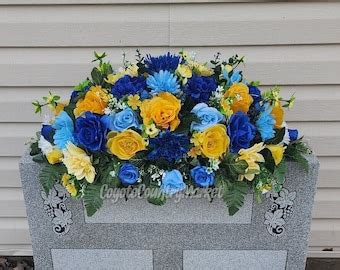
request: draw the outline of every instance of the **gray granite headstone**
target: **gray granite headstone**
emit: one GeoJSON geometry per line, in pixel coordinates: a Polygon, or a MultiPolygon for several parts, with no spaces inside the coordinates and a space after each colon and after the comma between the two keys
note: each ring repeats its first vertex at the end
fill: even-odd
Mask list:
{"type": "Polygon", "coordinates": [[[115,203],[105,201],[104,206],[92,217],[87,217],[81,201],[72,200],[60,185],[56,185],[47,196],[43,193],[37,177],[41,168],[39,164],[34,163],[29,155],[25,154],[19,163],[32,243],[35,266],[36,270],[59,269],[189,269],[282,270],[303,270],[305,264],[312,209],[318,170],[318,160],[313,156],[308,157],[310,169],[307,174],[298,164],[289,162],[285,185],[280,193],[269,193],[261,204],[255,203],[252,194],[247,195],[244,207],[234,216],[228,216],[225,205],[220,200],[215,200],[211,203],[201,199],[184,199],[178,203],[170,202],[162,206],[155,206],[139,199],[132,199],[127,201],[119,200],[115,203]]]}

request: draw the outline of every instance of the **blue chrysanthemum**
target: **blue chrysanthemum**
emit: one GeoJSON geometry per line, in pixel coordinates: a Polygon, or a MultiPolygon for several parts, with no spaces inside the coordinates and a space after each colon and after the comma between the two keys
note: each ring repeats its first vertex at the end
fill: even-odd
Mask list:
{"type": "Polygon", "coordinates": [[[150,160],[156,160],[162,158],[166,159],[167,161],[172,162],[176,161],[181,158],[188,152],[189,144],[189,139],[187,135],[173,133],[167,130],[161,133],[158,137],[150,139],[149,146],[152,150],[147,157],[150,160]]]}
{"type": "Polygon", "coordinates": [[[168,52],[167,54],[156,57],[150,56],[152,55],[147,55],[145,60],[144,62],[146,67],[149,71],[151,73],[155,72],[159,72],[161,70],[167,70],[172,72],[175,71],[178,65],[180,60],[180,56],[174,55],[173,55],[168,52]]]}
{"type": "Polygon", "coordinates": [[[173,94],[175,94],[179,92],[180,88],[179,84],[177,83],[177,79],[175,75],[166,70],[160,70],[159,72],[153,73],[155,74],[149,76],[146,81],[147,85],[151,90],[151,94],[155,95],[156,94],[162,92],[169,92],[173,94]]]}
{"type": "Polygon", "coordinates": [[[217,86],[215,79],[212,77],[205,77],[194,75],[188,80],[188,82],[185,91],[186,95],[191,97],[195,102],[199,103],[204,102],[202,103],[206,103],[208,102],[212,92],[216,90],[217,86]]]}
{"type": "Polygon", "coordinates": [[[60,149],[64,149],[66,146],[68,142],[70,142],[74,143],[74,138],[73,134],[74,130],[74,126],[73,121],[69,115],[64,111],[62,111],[56,118],[54,124],[51,126],[55,129],[55,133],[53,137],[54,141],[54,144],[60,149]]]}
{"type": "Polygon", "coordinates": [[[132,95],[141,93],[146,90],[146,83],[145,78],[141,76],[137,77],[130,77],[129,75],[125,75],[125,76],[121,78],[112,86],[111,91],[111,92],[113,96],[119,99],[126,95],[132,95]]]}
{"type": "Polygon", "coordinates": [[[275,136],[274,126],[275,124],[275,120],[271,114],[272,108],[271,108],[269,103],[265,103],[262,108],[262,110],[260,114],[258,119],[255,124],[256,124],[257,129],[260,133],[262,140],[265,141],[271,139],[275,136]]]}

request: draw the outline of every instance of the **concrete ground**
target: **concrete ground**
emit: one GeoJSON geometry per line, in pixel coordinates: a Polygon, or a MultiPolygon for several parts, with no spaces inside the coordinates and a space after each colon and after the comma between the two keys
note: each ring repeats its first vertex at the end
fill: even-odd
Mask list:
{"type": "MultiPolygon", "coordinates": [[[[34,269],[32,257],[0,257],[0,270],[32,270],[34,269]]],[[[340,258],[336,259],[332,258],[331,259],[325,258],[308,258],[307,260],[306,269],[304,270],[339,270],[340,268],[340,258]]]]}

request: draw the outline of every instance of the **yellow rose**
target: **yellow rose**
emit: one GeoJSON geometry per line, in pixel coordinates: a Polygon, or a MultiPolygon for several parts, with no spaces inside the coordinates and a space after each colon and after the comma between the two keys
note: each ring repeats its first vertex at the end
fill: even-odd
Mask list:
{"type": "Polygon", "coordinates": [[[107,105],[109,98],[107,93],[105,89],[104,88],[103,90],[101,86],[92,86],[88,92],[85,95],[84,99],[78,101],[74,110],[74,113],[76,117],[80,116],[83,112],[89,111],[98,114],[104,114],[104,110],[107,106],[107,105]]]}
{"type": "Polygon", "coordinates": [[[278,101],[276,101],[273,107],[272,111],[271,115],[272,114],[276,122],[275,123],[275,128],[281,128],[283,123],[284,113],[284,111],[282,107],[280,102],[278,101]]]}
{"type": "Polygon", "coordinates": [[[185,65],[180,65],[182,64],[178,65],[177,70],[176,70],[179,75],[184,78],[191,78],[192,76],[192,71],[189,66],[185,65]]]}
{"type": "Polygon", "coordinates": [[[275,164],[276,165],[277,165],[282,161],[284,152],[286,147],[285,147],[282,145],[267,145],[266,148],[268,148],[270,150],[274,160],[275,164]]]}
{"type": "Polygon", "coordinates": [[[202,132],[200,137],[198,141],[202,142],[201,143],[200,147],[202,152],[206,157],[211,158],[217,159],[221,157],[224,153],[228,151],[230,140],[227,134],[225,126],[221,124],[217,124],[208,128],[202,132]]]}
{"type": "Polygon", "coordinates": [[[245,113],[247,113],[251,104],[253,103],[253,99],[249,93],[249,89],[246,84],[240,83],[235,83],[224,93],[224,97],[221,102],[222,107],[223,105],[222,103],[223,99],[231,99],[232,101],[230,106],[233,112],[241,111],[245,113]]]}
{"type": "Polygon", "coordinates": [[[189,61],[188,63],[190,68],[197,74],[201,76],[209,76],[213,75],[213,70],[206,65],[199,63],[195,61],[189,61]]]}
{"type": "Polygon", "coordinates": [[[126,160],[127,160],[131,158],[138,152],[146,149],[146,143],[141,135],[133,130],[128,129],[120,133],[112,132],[111,131],[108,135],[107,147],[112,154],[116,155],[119,159],[126,160]]]}
{"type": "Polygon", "coordinates": [[[46,157],[49,163],[51,164],[55,164],[61,162],[62,160],[63,155],[61,150],[57,148],[54,148],[53,150],[47,153],[46,157]]]}
{"type": "Polygon", "coordinates": [[[140,107],[141,112],[140,114],[143,119],[144,125],[149,126],[152,122],[156,124],[156,126],[166,129],[170,127],[171,131],[175,130],[178,126],[180,122],[179,117],[178,119],[178,114],[181,108],[181,103],[176,97],[171,94],[167,92],[162,92],[156,96],[151,99],[145,100],[142,103],[140,107]]]}
{"type": "Polygon", "coordinates": [[[81,179],[85,178],[87,182],[91,183],[94,181],[95,175],[96,174],[95,169],[92,165],[90,158],[86,153],[85,151],[71,143],[68,143],[66,147],[67,148],[63,150],[64,157],[63,162],[67,169],[69,174],[71,174],[75,176],[77,180],[81,180],[81,179]]]}

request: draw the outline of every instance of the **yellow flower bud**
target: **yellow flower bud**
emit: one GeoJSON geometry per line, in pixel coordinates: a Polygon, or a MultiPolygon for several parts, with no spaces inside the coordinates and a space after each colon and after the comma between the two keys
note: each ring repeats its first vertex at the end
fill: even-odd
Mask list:
{"type": "Polygon", "coordinates": [[[284,152],[286,147],[285,147],[282,145],[267,145],[266,148],[268,148],[270,150],[274,160],[275,164],[276,165],[277,165],[282,161],[284,152]]]}
{"type": "Polygon", "coordinates": [[[60,163],[62,160],[63,154],[61,150],[57,148],[54,148],[53,150],[47,153],[46,157],[49,163],[52,164],[60,163]]]}

